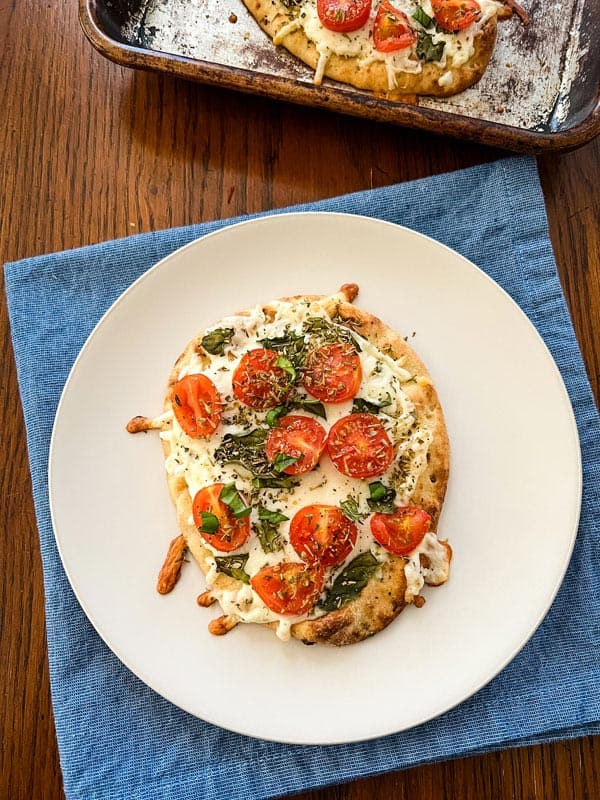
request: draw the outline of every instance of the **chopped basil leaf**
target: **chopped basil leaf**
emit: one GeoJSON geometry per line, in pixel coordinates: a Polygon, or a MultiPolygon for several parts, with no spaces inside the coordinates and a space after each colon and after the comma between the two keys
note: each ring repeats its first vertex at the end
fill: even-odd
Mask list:
{"type": "Polygon", "coordinates": [[[230,439],[242,446],[255,448],[262,447],[265,443],[267,431],[263,429],[255,429],[246,434],[226,434],[230,439]]]}
{"type": "Polygon", "coordinates": [[[370,499],[376,501],[381,499],[385,496],[386,488],[381,482],[377,481],[369,484],[370,495],[370,499]]]}
{"type": "Polygon", "coordinates": [[[346,500],[340,502],[340,507],[344,515],[353,522],[360,522],[368,515],[359,511],[358,502],[352,495],[348,495],[346,500]]]}
{"type": "Polygon", "coordinates": [[[201,512],[201,516],[202,522],[198,529],[201,532],[210,534],[214,533],[218,530],[219,526],[219,521],[218,517],[213,514],[209,512],[201,512]]]}
{"type": "Polygon", "coordinates": [[[319,401],[296,399],[289,404],[292,409],[298,409],[307,411],[323,419],[327,419],[325,408],[323,404],[319,401]]]}
{"type": "Polygon", "coordinates": [[[421,32],[419,35],[416,50],[416,55],[421,59],[425,61],[429,61],[440,62],[443,56],[445,45],[444,40],[434,45],[433,41],[432,34],[421,32]]]}
{"type": "Polygon", "coordinates": [[[268,433],[268,429],[256,429],[246,434],[237,435],[233,434],[225,434],[221,444],[215,452],[215,458],[222,464],[238,462],[254,475],[269,474],[272,468],[266,457],[265,448],[265,442],[268,433]]]}
{"type": "Polygon", "coordinates": [[[372,552],[368,551],[361,554],[351,561],[334,580],[324,599],[319,605],[327,611],[332,611],[340,608],[352,600],[356,599],[380,566],[372,552]]]}
{"type": "Polygon", "coordinates": [[[286,371],[290,376],[291,382],[295,382],[297,377],[296,370],[290,360],[284,355],[280,355],[274,365],[286,371]]]}
{"type": "Polygon", "coordinates": [[[217,571],[221,572],[246,584],[250,584],[250,577],[246,572],[244,568],[249,557],[249,553],[237,555],[220,557],[215,557],[217,571]]]}
{"type": "Polygon", "coordinates": [[[280,475],[282,476],[263,475],[255,477],[252,481],[252,484],[255,489],[262,489],[266,488],[279,489],[290,489],[298,485],[298,482],[294,480],[290,476],[280,475]]]}
{"type": "Polygon", "coordinates": [[[279,532],[279,524],[290,518],[279,512],[270,510],[259,504],[258,509],[258,517],[259,521],[253,526],[258,536],[262,548],[265,553],[269,553],[281,549],[282,545],[279,532]]]}
{"type": "Polygon", "coordinates": [[[223,503],[229,507],[236,519],[240,519],[249,516],[251,512],[251,507],[246,506],[241,497],[234,483],[230,483],[223,487],[220,493],[219,498],[223,503]]]}
{"type": "Polygon", "coordinates": [[[320,340],[321,344],[325,343],[346,342],[352,345],[357,352],[361,352],[361,348],[351,331],[343,326],[332,323],[325,319],[320,317],[309,317],[305,322],[303,328],[308,334],[320,340]]]}
{"type": "Polygon", "coordinates": [[[258,343],[263,347],[274,351],[280,355],[285,356],[291,363],[294,368],[300,368],[305,355],[306,343],[303,334],[297,334],[288,330],[285,335],[278,337],[261,339],[258,343]]]}
{"type": "Polygon", "coordinates": [[[280,405],[272,409],[267,413],[265,421],[269,427],[276,427],[279,419],[283,416],[287,414],[288,410],[288,406],[280,405]]]}
{"type": "Polygon", "coordinates": [[[284,453],[277,453],[274,460],[273,465],[275,471],[279,473],[284,471],[286,468],[299,461],[299,457],[290,456],[284,453]]]}
{"type": "Polygon", "coordinates": [[[295,409],[303,410],[313,414],[326,420],[327,418],[324,405],[320,401],[316,401],[300,398],[292,400],[285,405],[277,406],[269,411],[266,416],[266,423],[271,427],[276,427],[279,419],[291,411],[295,409]]]}
{"type": "Polygon", "coordinates": [[[370,496],[366,501],[371,511],[377,513],[384,513],[391,514],[395,512],[396,508],[394,501],[397,491],[390,487],[387,487],[379,481],[369,484],[370,496]]]}
{"type": "Polygon", "coordinates": [[[423,28],[428,29],[432,25],[433,19],[427,15],[423,9],[418,5],[415,12],[412,16],[412,19],[419,23],[423,28]]]}
{"type": "Polygon", "coordinates": [[[224,349],[226,344],[229,344],[234,333],[234,328],[218,328],[208,333],[202,338],[201,343],[202,347],[209,353],[213,355],[224,355],[224,349]]]}
{"type": "Polygon", "coordinates": [[[357,397],[354,398],[351,413],[370,413],[376,415],[384,408],[390,405],[392,401],[388,392],[387,397],[387,401],[381,404],[377,404],[373,402],[357,397]]]}
{"type": "Polygon", "coordinates": [[[270,510],[259,504],[258,509],[258,516],[259,520],[264,520],[274,524],[278,524],[289,519],[287,516],[279,512],[270,510]]]}

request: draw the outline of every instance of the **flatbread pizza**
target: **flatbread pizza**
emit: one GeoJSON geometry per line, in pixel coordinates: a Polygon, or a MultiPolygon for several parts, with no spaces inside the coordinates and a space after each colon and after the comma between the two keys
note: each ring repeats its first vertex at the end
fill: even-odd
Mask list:
{"type": "Polygon", "coordinates": [[[275,44],[282,46],[314,70],[314,82],[317,86],[326,77],[394,99],[414,95],[450,96],[476,83],[484,73],[494,49],[498,21],[511,16],[516,4],[510,0],[359,0],[243,0],[250,13],[275,44]]]}
{"type": "Polygon", "coordinates": [[[219,602],[224,614],[209,624],[211,632],[222,635],[240,623],[257,623],[272,628],[281,639],[296,638],[306,643],[349,644],[363,640],[386,627],[407,605],[423,606],[423,585],[440,585],[448,579],[452,552],[449,544],[436,533],[449,475],[449,444],[441,405],[426,367],[404,339],[376,317],[352,304],[359,288],[350,283],[332,296],[298,296],[275,301],[229,316],[194,337],[177,360],[168,381],[163,414],[155,418],[134,417],[126,428],[131,432],[158,428],[164,452],[168,487],[177,512],[180,535],[173,540],[157,584],[161,593],[173,589],[187,548],[204,572],[207,589],[197,600],[203,607],[219,602]]]}

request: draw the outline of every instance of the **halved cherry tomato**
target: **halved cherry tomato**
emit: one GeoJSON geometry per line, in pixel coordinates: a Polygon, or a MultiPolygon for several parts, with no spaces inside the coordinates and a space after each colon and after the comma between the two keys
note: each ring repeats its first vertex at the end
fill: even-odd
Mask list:
{"type": "Polygon", "coordinates": [[[277,353],[268,349],[258,348],[245,353],[242,357],[233,375],[233,393],[237,400],[246,405],[258,410],[263,410],[271,408],[283,403],[291,390],[290,376],[286,370],[276,364],[279,357],[277,353]]]}
{"type": "Polygon", "coordinates": [[[324,583],[324,571],[317,567],[307,567],[304,563],[288,562],[284,562],[271,566],[264,567],[251,578],[251,585],[268,608],[278,614],[294,616],[304,614],[312,609],[322,591],[324,583]]]}
{"type": "Polygon", "coordinates": [[[303,385],[310,394],[323,402],[336,403],[343,402],[355,396],[361,383],[362,375],[362,369],[359,355],[351,344],[346,342],[342,342],[324,345],[310,352],[307,358],[303,372],[303,385]]]}
{"type": "Polygon", "coordinates": [[[334,32],[351,32],[359,29],[366,23],[369,17],[371,8],[371,0],[317,0],[317,10],[319,18],[324,27],[334,32]]]}
{"type": "Polygon", "coordinates": [[[371,518],[370,525],[373,538],[391,553],[401,556],[407,555],[418,546],[430,528],[431,518],[428,513],[414,506],[398,507],[393,514],[374,513],[371,518]]]}
{"type": "Polygon", "coordinates": [[[175,417],[186,434],[193,437],[209,436],[215,431],[220,422],[222,410],[222,404],[220,396],[212,380],[203,374],[190,374],[178,381],[173,387],[171,393],[171,401],[175,417]]]}
{"type": "Polygon", "coordinates": [[[294,549],[303,560],[310,564],[318,563],[325,567],[333,566],[341,563],[351,551],[356,543],[357,533],[357,527],[351,520],[346,517],[338,506],[320,505],[311,505],[303,508],[295,514],[290,525],[290,542],[294,549]]]}
{"type": "Polygon", "coordinates": [[[250,522],[248,517],[236,519],[230,508],[219,499],[219,495],[224,487],[224,483],[216,483],[201,489],[194,497],[192,507],[194,523],[199,528],[203,527],[202,512],[207,512],[217,517],[219,522],[217,530],[213,533],[200,531],[202,537],[215,549],[224,552],[229,552],[241,547],[250,536],[250,522]]]}
{"type": "Polygon", "coordinates": [[[432,0],[432,7],[436,21],[440,27],[449,32],[456,32],[465,29],[475,21],[481,13],[481,9],[476,0],[432,0]]]}
{"type": "Polygon", "coordinates": [[[334,424],[330,430],[327,442],[327,450],[336,468],[345,475],[355,478],[368,478],[383,474],[393,462],[393,446],[382,423],[374,414],[358,413],[343,417],[334,424]]]}
{"type": "Polygon", "coordinates": [[[286,474],[295,475],[307,473],[315,467],[318,462],[325,445],[327,434],[322,425],[310,417],[297,415],[288,415],[281,418],[278,422],[278,427],[272,428],[269,432],[265,446],[267,458],[270,462],[274,462],[277,455],[282,454],[299,459],[294,463],[281,470],[286,474]]]}
{"type": "Polygon", "coordinates": [[[373,38],[375,49],[381,52],[392,52],[410,47],[418,39],[418,34],[411,26],[406,14],[392,5],[388,0],[383,0],[378,8],[374,23],[373,38]]]}

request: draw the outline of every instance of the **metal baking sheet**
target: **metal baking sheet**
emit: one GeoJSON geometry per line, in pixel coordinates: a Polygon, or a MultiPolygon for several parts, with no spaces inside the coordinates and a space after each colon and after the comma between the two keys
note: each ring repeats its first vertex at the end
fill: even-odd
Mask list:
{"type": "MultiPolygon", "coordinates": [[[[478,124],[506,129],[510,147],[510,130],[541,134],[538,140],[585,125],[589,138],[599,130],[598,96],[600,81],[600,0],[564,0],[544,3],[539,0],[522,0],[531,21],[527,27],[516,16],[499,24],[496,47],[486,73],[477,85],[451,98],[418,98],[418,110],[424,111],[424,118],[439,119],[438,112],[478,124]],[[592,116],[598,124],[590,126],[592,116]]],[[[313,71],[282,48],[274,46],[239,0],[97,0],[88,6],[98,26],[117,43],[174,58],[201,62],[217,70],[240,70],[255,78],[257,90],[263,80],[275,77],[301,88],[299,101],[318,91],[312,84],[313,71]]],[[[372,98],[372,94],[326,79],[324,86],[333,88],[343,107],[343,99],[372,98]]],[[[380,100],[389,107],[404,105],[380,100]]]]}

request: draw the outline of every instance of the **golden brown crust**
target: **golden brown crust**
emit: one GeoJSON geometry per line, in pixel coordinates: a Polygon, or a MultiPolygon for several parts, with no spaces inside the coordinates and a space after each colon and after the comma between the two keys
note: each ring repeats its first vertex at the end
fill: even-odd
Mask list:
{"type": "MultiPolygon", "coordinates": [[[[397,362],[413,376],[412,380],[403,384],[403,389],[413,402],[417,415],[433,431],[433,440],[429,450],[426,466],[421,474],[410,501],[429,513],[435,530],[445,495],[449,472],[449,444],[442,409],[430,376],[422,361],[402,337],[373,315],[351,304],[347,299],[356,297],[359,288],[354,284],[347,284],[323,303],[332,318],[355,331],[397,362]]],[[[325,643],[339,645],[355,643],[375,634],[390,624],[407,605],[406,595],[405,558],[391,556],[358,597],[341,608],[317,618],[296,623],[291,628],[291,635],[307,643],[325,643]]],[[[196,527],[191,523],[192,501],[184,477],[167,474],[168,488],[176,507],[178,523],[190,551],[206,574],[210,570],[211,555],[196,527]]],[[[201,354],[200,335],[188,344],[171,371],[165,398],[165,410],[170,409],[172,385],[178,380],[181,369],[191,356],[201,354]]],[[[235,590],[241,586],[239,581],[219,572],[212,583],[217,595],[220,590],[235,590]]],[[[223,617],[211,624],[210,631],[224,634],[238,622],[230,617],[223,617]]],[[[322,295],[284,297],[283,301],[323,300],[322,295]]],[[[169,443],[162,439],[165,458],[171,453],[169,443]]],[[[268,316],[272,309],[267,303],[262,309],[268,316]]],[[[279,623],[266,623],[274,630],[279,623]]],[[[204,593],[203,601],[210,599],[210,593],[204,593]]],[[[451,552],[449,545],[445,544],[449,556],[451,552]]]]}
{"type": "Polygon", "coordinates": [[[394,558],[382,565],[381,576],[375,576],[362,591],[358,598],[339,609],[316,619],[298,623],[292,627],[291,634],[306,643],[325,643],[340,646],[356,643],[377,633],[393,621],[407,605],[405,600],[406,582],[404,568],[406,559],[394,558]]]}
{"type": "Polygon", "coordinates": [[[157,580],[157,591],[161,594],[166,594],[172,591],[178,580],[180,575],[187,547],[184,536],[181,534],[172,540],[157,580]]]}
{"type": "MultiPolygon", "coordinates": [[[[388,76],[385,64],[381,60],[361,65],[357,57],[347,57],[330,54],[324,72],[325,76],[360,89],[372,91],[389,99],[400,99],[408,95],[427,95],[443,97],[454,95],[475,84],[482,76],[491,57],[495,44],[498,19],[494,16],[487,20],[473,42],[474,52],[466,63],[454,67],[450,58],[446,66],[441,67],[433,62],[422,62],[422,70],[418,73],[398,73],[396,77],[397,85],[393,90],[389,89],[388,76]],[[452,76],[440,86],[439,79],[447,72],[452,76]]],[[[244,4],[263,30],[273,39],[291,20],[289,10],[281,0],[243,0],[244,4]]],[[[285,35],[278,43],[310,67],[316,70],[319,60],[319,54],[315,45],[301,27],[285,35]]]]}

